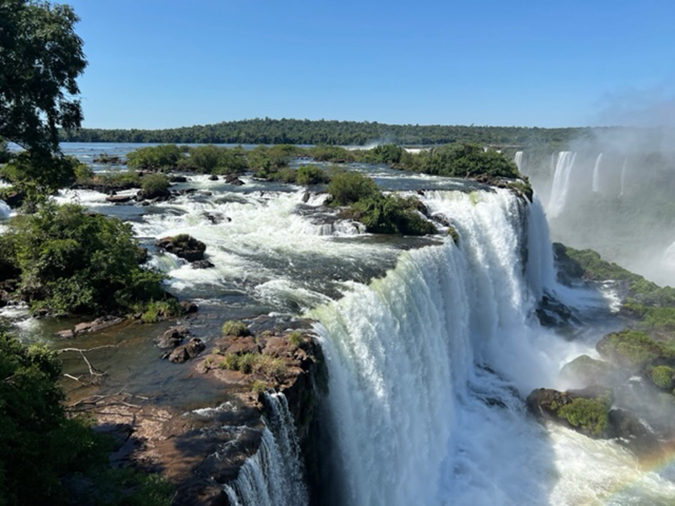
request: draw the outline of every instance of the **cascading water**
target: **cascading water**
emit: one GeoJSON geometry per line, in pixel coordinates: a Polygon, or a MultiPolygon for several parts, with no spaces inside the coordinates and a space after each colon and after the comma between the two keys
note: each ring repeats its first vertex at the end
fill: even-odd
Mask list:
{"type": "Polygon", "coordinates": [[[0,219],[6,219],[10,216],[11,212],[11,208],[9,207],[5,201],[0,199],[0,219]]]}
{"type": "Polygon", "coordinates": [[[305,506],[309,503],[303,476],[303,467],[300,457],[300,452],[292,416],[289,411],[286,398],[282,393],[265,393],[265,404],[269,414],[267,425],[263,430],[261,445],[256,454],[248,458],[240,470],[238,478],[224,488],[232,506],[305,506]]]}
{"type": "Polygon", "coordinates": [[[515,154],[514,158],[514,162],[516,165],[520,173],[521,172],[522,174],[523,156],[523,151],[517,151],[515,154]]]}
{"type": "Polygon", "coordinates": [[[603,155],[601,152],[596,159],[594,166],[592,178],[592,193],[596,193],[600,192],[600,166],[603,155]]]}
{"type": "Polygon", "coordinates": [[[621,197],[624,196],[625,183],[625,179],[627,164],[627,157],[625,157],[624,160],[622,167],[620,183],[620,192],[619,196],[621,197]]]}
{"type": "MultiPolygon", "coordinates": [[[[459,248],[453,242],[403,253],[396,268],[368,286],[355,283],[344,298],[312,310],[329,368],[328,429],[334,441],[334,467],[340,469],[325,484],[336,504],[363,505],[487,505],[600,504],[622,481],[641,476],[637,468],[622,475],[621,468],[633,458],[612,442],[601,442],[602,452],[618,454],[601,476],[593,474],[598,450],[591,439],[569,459],[570,442],[577,444],[578,437],[565,429],[547,430],[527,417],[522,398],[535,386],[553,386],[566,348],[571,346],[539,326],[533,315],[538,294],[551,288],[553,267],[546,223],[540,205],[528,206],[506,191],[495,194],[428,192],[423,201],[432,213],[442,213],[455,224],[460,236],[459,248]],[[522,252],[525,245],[529,246],[528,262],[524,262],[522,252]]],[[[672,485],[654,496],[675,497],[672,485]]],[[[665,484],[658,476],[650,475],[661,487],[665,484]]]]}
{"type": "Polygon", "coordinates": [[[551,217],[557,217],[562,211],[566,203],[572,172],[576,156],[576,152],[563,151],[558,153],[555,171],[552,186],[550,199],[547,208],[547,214],[551,217]]]}

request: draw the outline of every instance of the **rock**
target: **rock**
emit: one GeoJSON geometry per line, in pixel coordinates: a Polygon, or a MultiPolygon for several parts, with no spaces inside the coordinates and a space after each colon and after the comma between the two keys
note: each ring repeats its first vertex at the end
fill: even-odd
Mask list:
{"type": "Polygon", "coordinates": [[[90,322],[83,322],[76,325],[73,331],[74,335],[85,333],[97,332],[124,322],[126,318],[111,316],[104,316],[96,319],[90,322]]]}
{"type": "Polygon", "coordinates": [[[646,427],[634,413],[621,409],[611,409],[608,415],[608,427],[607,436],[611,438],[617,438],[637,455],[642,456],[652,455],[660,449],[660,445],[657,436],[646,427]]]}
{"type": "Polygon", "coordinates": [[[570,308],[556,299],[545,294],[540,301],[536,310],[537,316],[542,326],[553,327],[562,327],[570,325],[572,323],[579,323],[579,321],[573,314],[570,308]]]}
{"type": "Polygon", "coordinates": [[[176,363],[183,363],[199,355],[205,348],[205,344],[198,338],[191,338],[189,342],[176,348],[168,357],[169,361],[176,363]]]}
{"type": "Polygon", "coordinates": [[[452,225],[450,222],[443,214],[440,213],[436,213],[431,216],[431,220],[432,219],[437,222],[443,226],[447,227],[451,227],[452,225]]]}
{"type": "Polygon", "coordinates": [[[132,200],[132,196],[126,195],[111,195],[106,198],[106,201],[117,204],[130,202],[132,200]]]}
{"type": "Polygon", "coordinates": [[[167,330],[162,336],[158,337],[154,341],[157,347],[162,348],[175,348],[180,345],[184,338],[189,337],[190,333],[188,328],[184,326],[176,326],[178,327],[173,327],[167,330]]]}
{"type": "Polygon", "coordinates": [[[210,175],[208,179],[211,181],[218,181],[219,179],[217,175],[213,174],[211,175],[210,175]]]}
{"type": "Polygon", "coordinates": [[[545,419],[561,423],[583,434],[594,438],[607,437],[608,431],[608,413],[613,400],[613,395],[610,389],[598,386],[594,386],[581,390],[570,390],[562,393],[556,390],[542,388],[533,390],[527,398],[526,403],[528,410],[538,418],[545,419]]]}
{"type": "Polygon", "coordinates": [[[225,178],[226,183],[231,184],[237,186],[241,186],[245,184],[244,182],[235,175],[226,175],[225,178]]]}
{"type": "Polygon", "coordinates": [[[201,260],[199,260],[192,263],[192,268],[195,269],[203,269],[212,268],[215,266],[211,262],[205,259],[201,260]]]}
{"type": "Polygon", "coordinates": [[[224,355],[233,354],[240,355],[248,353],[260,353],[260,348],[255,339],[252,335],[242,337],[236,336],[229,336],[224,339],[222,346],[224,355]]]}
{"type": "Polygon", "coordinates": [[[56,335],[57,336],[62,339],[72,339],[75,335],[74,331],[71,329],[68,329],[57,332],[56,335]]]}
{"type": "Polygon", "coordinates": [[[575,260],[568,256],[566,247],[560,243],[554,243],[552,244],[557,271],[557,280],[560,282],[569,286],[575,282],[581,281],[585,273],[585,271],[581,265],[575,260]]]}
{"type": "Polygon", "coordinates": [[[190,262],[198,261],[203,259],[206,246],[204,243],[186,234],[182,234],[174,237],[164,237],[157,242],[157,246],[162,248],[171,253],[190,262]]]}
{"type": "Polygon", "coordinates": [[[137,253],[136,257],[138,264],[142,264],[146,263],[149,259],[150,257],[148,249],[140,246],[137,249],[137,253]]]}
{"type": "Polygon", "coordinates": [[[565,380],[578,386],[585,387],[592,385],[599,385],[610,386],[617,383],[620,375],[619,370],[609,363],[600,360],[596,360],[586,355],[581,355],[563,366],[561,370],[561,377],[565,380]]]}
{"type": "Polygon", "coordinates": [[[3,199],[8,206],[13,209],[20,207],[24,203],[25,195],[21,193],[13,191],[6,193],[3,197],[3,199]]]}
{"type": "Polygon", "coordinates": [[[174,175],[169,178],[169,181],[172,183],[185,183],[188,181],[186,176],[174,175]]]}
{"type": "Polygon", "coordinates": [[[303,203],[307,203],[309,201],[311,194],[310,196],[310,192],[306,191],[303,195],[302,200],[303,203]]]}
{"type": "Polygon", "coordinates": [[[215,213],[203,212],[202,215],[206,218],[213,224],[217,224],[222,222],[224,218],[224,216],[220,213],[215,213]]]}
{"type": "Polygon", "coordinates": [[[198,311],[198,307],[196,303],[189,301],[180,301],[179,304],[183,310],[184,314],[190,314],[195,313],[198,311]]]}

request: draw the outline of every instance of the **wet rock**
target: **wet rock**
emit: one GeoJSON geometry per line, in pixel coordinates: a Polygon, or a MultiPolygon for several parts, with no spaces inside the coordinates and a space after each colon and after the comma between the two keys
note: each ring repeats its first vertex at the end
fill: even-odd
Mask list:
{"type": "Polygon", "coordinates": [[[592,358],[587,355],[581,355],[563,366],[561,370],[561,378],[577,386],[585,387],[591,385],[601,385],[610,386],[617,383],[620,377],[620,371],[610,363],[592,358]]]}
{"type": "Polygon", "coordinates": [[[172,183],[185,183],[188,181],[187,177],[178,175],[174,175],[169,178],[169,181],[172,183]]]}
{"type": "Polygon", "coordinates": [[[608,425],[607,436],[611,438],[618,438],[620,443],[626,446],[639,456],[643,456],[652,455],[660,450],[659,438],[646,427],[634,413],[621,409],[611,409],[608,414],[608,425]]]}
{"type": "Polygon", "coordinates": [[[185,233],[174,237],[164,237],[157,242],[157,246],[164,249],[169,252],[174,254],[191,262],[203,260],[206,245],[202,242],[185,233]]]}
{"type": "Polygon", "coordinates": [[[573,314],[570,308],[556,299],[545,294],[540,301],[536,311],[537,316],[542,326],[551,327],[562,327],[570,325],[572,323],[578,323],[579,321],[573,314]]]}
{"type": "Polygon", "coordinates": [[[14,191],[6,193],[3,197],[3,199],[8,206],[13,209],[20,207],[23,203],[25,198],[24,194],[14,191]]]}
{"type": "Polygon", "coordinates": [[[303,203],[307,203],[309,200],[311,195],[309,191],[308,193],[307,191],[303,194],[302,201],[303,203]]]}
{"type": "Polygon", "coordinates": [[[111,195],[106,198],[107,203],[108,202],[119,204],[122,203],[127,203],[131,201],[133,197],[129,195],[111,195]]]}
{"type": "Polygon", "coordinates": [[[179,304],[183,310],[184,315],[185,314],[190,314],[195,313],[199,310],[197,304],[191,301],[180,301],[179,304]]]}
{"type": "Polygon", "coordinates": [[[538,418],[549,420],[563,424],[576,431],[593,438],[608,437],[608,413],[613,400],[613,395],[610,389],[599,386],[594,386],[581,390],[571,390],[564,392],[551,389],[541,388],[533,390],[527,398],[526,403],[528,410],[538,418]]]}
{"type": "Polygon", "coordinates": [[[220,213],[214,213],[204,212],[201,214],[213,224],[217,224],[221,223],[224,219],[224,216],[220,213]]]}
{"type": "Polygon", "coordinates": [[[568,256],[566,252],[567,248],[562,243],[554,243],[552,244],[557,273],[557,280],[562,283],[567,285],[571,285],[582,280],[584,276],[585,271],[581,265],[575,260],[568,256]]]}
{"type": "Polygon", "coordinates": [[[125,318],[113,316],[104,316],[89,322],[83,322],[76,325],[72,331],[76,335],[84,333],[89,333],[101,331],[110,327],[121,324],[125,321],[125,318]]]}
{"type": "Polygon", "coordinates": [[[205,260],[199,260],[192,263],[192,268],[195,269],[203,269],[212,268],[215,266],[210,261],[203,259],[205,260]]]}
{"type": "Polygon", "coordinates": [[[236,186],[241,186],[245,184],[244,182],[235,175],[226,175],[225,178],[226,183],[236,186]]]}
{"type": "Polygon", "coordinates": [[[452,225],[450,222],[443,214],[439,213],[434,213],[431,217],[433,220],[446,227],[451,227],[452,225]]]}
{"type": "Polygon", "coordinates": [[[63,330],[56,333],[56,336],[62,339],[72,339],[75,335],[74,331],[71,329],[65,329],[67,330],[63,330]]]}
{"type": "Polygon", "coordinates": [[[218,181],[219,179],[217,175],[213,174],[211,175],[210,175],[208,179],[211,181],[218,181]]]}
{"type": "Polygon", "coordinates": [[[199,355],[205,348],[205,344],[198,338],[191,338],[189,342],[176,348],[168,357],[169,361],[176,363],[183,363],[199,355]]]}
{"type": "Polygon", "coordinates": [[[161,336],[156,338],[155,341],[156,346],[160,348],[175,348],[180,345],[183,340],[189,337],[190,333],[188,328],[184,326],[177,326],[169,329],[161,336]]]}

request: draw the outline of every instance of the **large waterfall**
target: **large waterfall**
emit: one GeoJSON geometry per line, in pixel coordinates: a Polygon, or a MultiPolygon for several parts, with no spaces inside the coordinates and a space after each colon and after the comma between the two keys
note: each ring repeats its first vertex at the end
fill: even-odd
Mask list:
{"type": "Polygon", "coordinates": [[[357,285],[343,299],[314,310],[321,324],[317,327],[329,362],[331,429],[337,441],[339,467],[344,475],[334,478],[342,493],[338,503],[351,505],[456,504],[543,504],[546,467],[538,437],[539,427],[526,421],[520,396],[536,386],[550,384],[559,364],[547,354],[555,352],[556,340],[531,320],[537,292],[542,289],[540,274],[553,272],[541,208],[536,206],[529,208],[509,193],[500,191],[496,194],[437,193],[428,195],[424,203],[434,212],[441,212],[455,223],[460,235],[460,247],[449,241],[443,246],[426,248],[405,254],[394,271],[369,286],[357,285]],[[542,242],[542,246],[529,252],[536,269],[526,268],[522,253],[526,243],[542,242]],[[528,468],[527,476],[517,470],[522,466],[528,468]]]}
{"type": "Polygon", "coordinates": [[[553,180],[550,199],[547,208],[549,216],[554,217],[558,216],[562,211],[565,205],[567,199],[571,178],[572,171],[576,157],[576,152],[563,151],[558,153],[553,180]]]}

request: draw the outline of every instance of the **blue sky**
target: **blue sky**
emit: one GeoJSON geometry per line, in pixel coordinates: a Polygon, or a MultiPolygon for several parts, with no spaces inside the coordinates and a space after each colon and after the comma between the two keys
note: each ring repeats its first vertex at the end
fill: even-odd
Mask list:
{"type": "Polygon", "coordinates": [[[310,2],[306,0],[119,0],[113,1],[69,0],[82,20],[75,29],[84,40],[89,65],[80,81],[86,127],[115,128],[166,128],[258,117],[379,121],[388,123],[510,125],[551,127],[603,124],[669,122],[675,87],[675,29],[675,2],[651,0],[536,1],[454,0],[310,2]]]}

